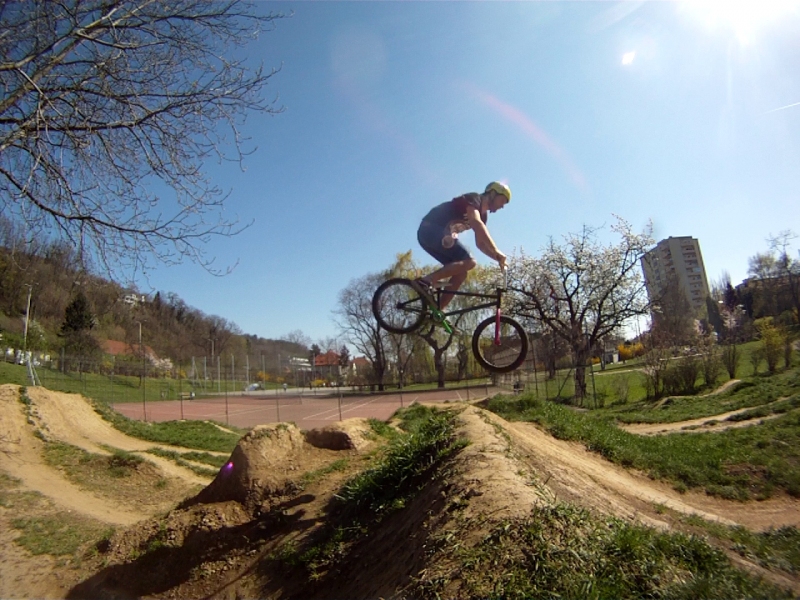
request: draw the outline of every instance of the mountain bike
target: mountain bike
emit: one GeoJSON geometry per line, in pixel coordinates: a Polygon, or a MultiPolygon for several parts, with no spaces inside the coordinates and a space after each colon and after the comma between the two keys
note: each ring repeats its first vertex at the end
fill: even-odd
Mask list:
{"type": "Polygon", "coordinates": [[[528,351],[528,338],[521,324],[510,317],[501,314],[502,297],[507,288],[507,275],[503,287],[498,286],[494,295],[460,291],[446,292],[440,287],[433,288],[434,294],[430,295],[417,291],[411,280],[404,278],[392,278],[381,284],[373,295],[372,304],[373,313],[379,325],[389,332],[403,334],[419,330],[426,321],[441,326],[449,333],[454,333],[447,318],[493,307],[496,314],[478,323],[472,337],[472,351],[478,363],[489,371],[497,373],[509,372],[519,367],[525,359],[528,351]],[[440,308],[443,293],[491,301],[469,306],[465,308],[444,312],[440,308]]]}

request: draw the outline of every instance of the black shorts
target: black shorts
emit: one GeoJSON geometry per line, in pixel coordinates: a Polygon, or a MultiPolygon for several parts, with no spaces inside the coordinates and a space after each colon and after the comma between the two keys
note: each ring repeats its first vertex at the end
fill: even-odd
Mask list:
{"type": "Polygon", "coordinates": [[[449,231],[447,227],[423,220],[418,230],[418,241],[422,248],[438,261],[444,265],[469,259],[472,257],[470,253],[463,245],[459,239],[456,239],[454,243],[450,248],[446,248],[443,244],[443,239],[449,236],[449,231]]]}

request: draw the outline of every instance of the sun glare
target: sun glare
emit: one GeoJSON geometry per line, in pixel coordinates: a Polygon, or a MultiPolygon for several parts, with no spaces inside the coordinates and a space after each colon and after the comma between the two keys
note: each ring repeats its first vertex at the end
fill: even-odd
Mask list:
{"type": "Polygon", "coordinates": [[[631,52],[625,53],[622,58],[622,64],[625,65],[631,65],[633,62],[636,54],[635,50],[631,52]]]}
{"type": "Polygon", "coordinates": [[[714,31],[726,29],[732,31],[742,45],[749,45],[755,43],[758,37],[767,31],[772,26],[777,24],[787,16],[800,14],[800,0],[683,0],[679,5],[683,12],[700,23],[709,30],[714,31]]]}

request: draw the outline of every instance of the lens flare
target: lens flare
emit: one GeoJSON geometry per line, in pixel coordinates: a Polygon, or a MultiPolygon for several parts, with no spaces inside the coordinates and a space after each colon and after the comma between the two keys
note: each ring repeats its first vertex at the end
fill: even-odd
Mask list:
{"type": "Polygon", "coordinates": [[[750,45],[768,33],[771,28],[778,26],[790,17],[800,15],[800,2],[796,0],[772,0],[761,2],[750,0],[684,0],[678,4],[680,10],[710,31],[725,30],[732,31],[741,45],[750,45]]]}

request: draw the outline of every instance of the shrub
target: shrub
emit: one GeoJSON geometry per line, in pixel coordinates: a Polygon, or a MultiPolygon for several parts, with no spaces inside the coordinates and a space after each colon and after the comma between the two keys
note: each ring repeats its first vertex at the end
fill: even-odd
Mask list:
{"type": "Polygon", "coordinates": [[[721,355],[721,360],[731,380],[735,378],[738,365],[741,359],[741,352],[737,350],[737,345],[735,343],[724,346],[721,355]]]}
{"type": "Polygon", "coordinates": [[[775,373],[781,356],[784,352],[784,348],[786,339],[786,333],[782,327],[776,326],[771,318],[759,319],[756,325],[761,337],[762,343],[763,355],[766,360],[768,369],[770,373],[775,373]]]}

